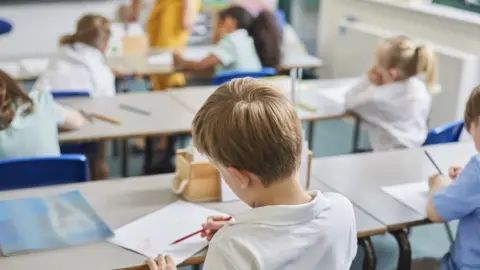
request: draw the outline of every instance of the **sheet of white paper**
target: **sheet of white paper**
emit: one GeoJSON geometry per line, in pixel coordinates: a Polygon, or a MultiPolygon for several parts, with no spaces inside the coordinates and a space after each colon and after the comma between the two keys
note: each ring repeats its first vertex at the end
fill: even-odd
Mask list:
{"type": "Polygon", "coordinates": [[[31,74],[40,74],[44,72],[47,67],[49,62],[49,58],[28,58],[20,60],[20,63],[21,67],[31,74]]]}
{"type": "Polygon", "coordinates": [[[149,257],[155,257],[159,254],[167,254],[171,256],[176,264],[179,264],[207,246],[208,242],[199,235],[194,236],[179,243],[171,245],[174,241],[201,229],[201,224],[205,222],[209,216],[228,216],[223,213],[183,201],[178,201],[159,210],[130,223],[116,230],[113,238],[109,239],[110,242],[149,257]]]}
{"type": "Polygon", "coordinates": [[[20,64],[17,62],[12,61],[10,62],[0,62],[0,69],[7,73],[8,74],[13,77],[18,77],[20,74],[20,64]]]}
{"type": "Polygon", "coordinates": [[[161,53],[154,55],[148,57],[148,63],[154,65],[165,65],[165,66],[169,65],[173,65],[173,57],[172,53],[166,52],[162,53],[161,53]]]}
{"type": "Polygon", "coordinates": [[[426,215],[425,211],[428,198],[428,182],[414,182],[416,183],[411,183],[382,187],[382,190],[400,202],[422,215],[426,215]]]}
{"type": "Polygon", "coordinates": [[[302,146],[301,161],[299,169],[299,179],[302,186],[306,189],[308,188],[307,184],[308,180],[308,156],[309,152],[308,145],[308,141],[303,141],[302,146]]]}

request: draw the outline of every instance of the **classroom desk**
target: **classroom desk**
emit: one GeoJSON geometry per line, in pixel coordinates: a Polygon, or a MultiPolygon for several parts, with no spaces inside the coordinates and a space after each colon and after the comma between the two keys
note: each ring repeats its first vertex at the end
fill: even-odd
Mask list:
{"type": "MultiPolygon", "coordinates": [[[[107,57],[107,62],[111,68],[125,75],[163,75],[176,72],[171,62],[166,61],[165,63],[157,64],[151,64],[148,60],[149,56],[171,52],[171,50],[159,49],[150,49],[145,55],[133,56],[113,56],[107,57]]],[[[49,59],[54,57],[54,53],[49,55],[38,55],[22,57],[0,59],[0,66],[11,72],[13,77],[18,80],[33,80],[42,74],[47,65],[38,65],[33,69],[27,69],[21,63],[22,59],[49,59]]],[[[322,59],[297,50],[288,50],[288,53],[285,53],[281,61],[281,70],[295,70],[296,74],[300,74],[301,69],[318,68],[323,65],[322,59]]],[[[185,48],[187,54],[189,49],[194,50],[197,59],[201,59],[201,56],[208,56],[209,52],[212,50],[213,46],[194,46],[185,48]]]]}
{"type": "Polygon", "coordinates": [[[316,158],[312,160],[311,172],[313,180],[321,182],[350,199],[353,203],[387,226],[388,230],[396,237],[400,247],[400,255],[398,269],[410,269],[411,263],[411,251],[408,236],[403,230],[412,226],[427,223],[425,217],[395,199],[381,190],[382,186],[421,181],[426,181],[436,170],[425,155],[423,149],[410,149],[385,152],[369,153],[323,158],[316,158]]]}
{"type": "Polygon", "coordinates": [[[475,148],[473,141],[464,142],[445,144],[436,145],[425,147],[433,159],[437,164],[444,174],[447,174],[450,166],[465,166],[469,162],[472,157],[478,153],[475,148]]]}
{"type": "MultiPolygon", "coordinates": [[[[100,114],[119,120],[121,124],[117,125],[96,119],[90,124],[87,120],[80,130],[66,132],[61,132],[59,138],[61,143],[72,143],[141,137],[147,137],[145,156],[145,168],[151,165],[153,150],[151,136],[182,134],[189,133],[191,125],[194,115],[189,111],[180,105],[166,92],[145,92],[143,93],[137,93],[119,94],[114,97],[93,99],[89,98],[77,98],[63,99],[59,101],[61,104],[90,113],[94,112],[100,114]],[[144,115],[125,110],[119,107],[120,104],[126,104],[150,112],[149,116],[144,115]]],[[[123,146],[122,165],[123,175],[127,177],[126,154],[127,152],[126,141],[123,146]]]]}
{"type": "MultiPolygon", "coordinates": [[[[18,190],[0,192],[0,200],[12,199],[23,197],[42,196],[70,190],[79,190],[98,213],[112,229],[116,229],[132,221],[161,208],[177,200],[177,196],[173,195],[170,190],[173,173],[153,176],[136,177],[104,181],[99,181],[77,184],[18,190]]],[[[68,269],[72,270],[81,269],[148,269],[144,267],[145,257],[105,241],[88,245],[76,246],[54,250],[49,250],[7,257],[0,257],[0,269],[29,269],[34,265],[36,269],[42,270],[47,269],[68,269]]],[[[369,216],[357,207],[356,212],[356,220],[360,236],[364,235],[363,229],[370,232],[374,230],[383,233],[381,227],[369,216]]],[[[230,214],[245,211],[249,208],[239,201],[229,203],[207,203],[203,206],[215,208],[230,214]]],[[[205,252],[200,252],[182,264],[189,265],[203,263],[205,252]]]]}
{"type": "MultiPolygon", "coordinates": [[[[297,106],[297,111],[301,120],[309,123],[307,134],[308,140],[310,144],[308,148],[312,149],[314,133],[314,125],[316,121],[334,119],[338,119],[346,117],[354,117],[356,121],[353,136],[353,153],[357,149],[358,139],[360,130],[359,125],[359,121],[357,117],[345,111],[343,96],[352,84],[356,83],[356,78],[347,78],[343,79],[309,80],[300,82],[297,87],[294,99],[299,103],[305,104],[317,110],[313,112],[297,106]]],[[[176,101],[183,105],[193,113],[197,112],[209,96],[216,90],[218,86],[199,86],[197,87],[189,87],[174,89],[168,91],[176,101]]],[[[265,79],[265,81],[280,89],[292,101],[291,79],[287,77],[280,77],[272,79],[265,79]]]]}

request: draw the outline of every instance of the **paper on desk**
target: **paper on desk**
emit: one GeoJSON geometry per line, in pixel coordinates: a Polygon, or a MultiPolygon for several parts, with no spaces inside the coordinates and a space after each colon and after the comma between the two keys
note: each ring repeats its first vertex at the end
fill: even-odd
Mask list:
{"type": "Polygon", "coordinates": [[[2,70],[8,74],[13,77],[18,77],[20,74],[20,64],[17,62],[12,61],[10,62],[0,62],[0,70],[2,70]]]}
{"type": "MultiPolygon", "coordinates": [[[[209,47],[189,47],[182,52],[182,56],[185,60],[192,61],[200,61],[209,55],[209,54],[211,50],[209,47]]],[[[157,54],[148,57],[148,62],[149,64],[158,65],[173,65],[173,56],[171,52],[165,52],[157,54]]]]}
{"type": "Polygon", "coordinates": [[[174,245],[170,244],[178,239],[201,229],[201,224],[205,222],[209,216],[228,216],[223,213],[183,201],[177,201],[157,211],[147,215],[120,228],[115,231],[115,236],[108,240],[112,243],[141,254],[148,257],[155,257],[159,254],[169,254],[177,265],[198,252],[208,245],[208,241],[197,235],[174,245]]]}
{"type": "Polygon", "coordinates": [[[154,65],[163,65],[167,66],[169,65],[173,65],[173,57],[172,53],[168,52],[164,52],[162,53],[156,54],[148,57],[148,63],[154,65]]]}
{"type": "Polygon", "coordinates": [[[49,62],[49,58],[28,58],[20,60],[20,63],[21,67],[31,74],[40,74],[44,72],[47,67],[49,62]]]}
{"type": "Polygon", "coordinates": [[[382,187],[382,190],[394,198],[408,207],[422,215],[426,215],[425,211],[428,199],[428,182],[416,182],[414,183],[402,184],[390,186],[382,187]]]}

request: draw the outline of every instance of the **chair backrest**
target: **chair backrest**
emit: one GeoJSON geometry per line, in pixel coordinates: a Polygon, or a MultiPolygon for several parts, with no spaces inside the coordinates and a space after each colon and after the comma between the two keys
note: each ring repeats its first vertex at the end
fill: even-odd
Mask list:
{"type": "Polygon", "coordinates": [[[431,130],[428,134],[424,145],[431,145],[436,144],[447,143],[458,142],[460,138],[464,125],[464,120],[458,120],[453,122],[442,125],[431,130]]]}
{"type": "Polygon", "coordinates": [[[56,90],[52,90],[50,91],[54,99],[68,98],[75,97],[88,97],[90,96],[89,92],[85,90],[81,90],[71,91],[72,90],[66,91],[56,90]]]}
{"type": "Polygon", "coordinates": [[[88,169],[87,160],[84,155],[60,155],[62,156],[44,157],[22,158],[0,160],[0,190],[4,190],[52,185],[81,182],[88,181],[88,169]]]}
{"type": "Polygon", "coordinates": [[[4,34],[9,33],[12,29],[12,24],[5,20],[1,18],[0,19],[0,34],[4,34]]]}
{"type": "Polygon", "coordinates": [[[235,70],[231,71],[225,71],[216,73],[213,78],[212,83],[214,85],[219,85],[229,81],[236,78],[252,77],[253,78],[261,78],[270,76],[274,76],[276,73],[276,69],[267,67],[257,71],[239,71],[235,70]]]}

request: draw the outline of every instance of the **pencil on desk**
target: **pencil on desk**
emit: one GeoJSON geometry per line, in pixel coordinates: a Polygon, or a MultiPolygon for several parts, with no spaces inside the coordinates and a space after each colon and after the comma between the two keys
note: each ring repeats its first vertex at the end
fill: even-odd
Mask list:
{"type": "Polygon", "coordinates": [[[148,111],[138,108],[128,105],[124,104],[120,104],[119,107],[125,110],[136,113],[141,114],[146,116],[150,116],[151,113],[148,111]]]}
{"type": "Polygon", "coordinates": [[[92,113],[91,115],[97,119],[113,124],[117,125],[121,125],[121,123],[120,121],[103,115],[96,113],[92,113]]]}
{"type": "Polygon", "coordinates": [[[90,114],[84,111],[85,110],[81,110],[79,111],[80,113],[88,122],[93,123],[94,117],[90,114]]]}
{"type": "Polygon", "coordinates": [[[425,155],[427,156],[430,161],[434,166],[439,174],[442,175],[443,175],[443,174],[438,165],[437,164],[430,155],[427,150],[424,150],[425,155]]]}
{"type": "Polygon", "coordinates": [[[302,103],[298,103],[297,105],[301,108],[308,111],[312,112],[316,112],[316,109],[306,104],[302,103]]]}
{"type": "MultiPolygon", "coordinates": [[[[171,245],[176,244],[185,240],[194,236],[203,232],[205,232],[205,229],[201,229],[199,230],[194,232],[175,241],[171,243],[171,245]]],[[[227,218],[225,218],[222,220],[219,221],[229,221],[233,218],[231,216],[227,218]]]]}

